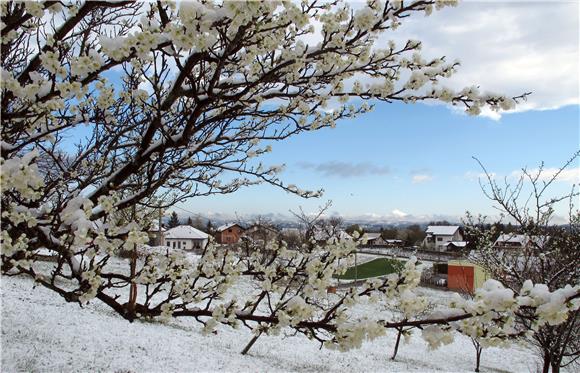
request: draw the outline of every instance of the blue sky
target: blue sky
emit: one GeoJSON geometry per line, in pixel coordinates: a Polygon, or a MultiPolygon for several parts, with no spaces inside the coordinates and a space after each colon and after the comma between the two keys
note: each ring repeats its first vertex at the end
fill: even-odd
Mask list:
{"type": "MultiPolygon", "coordinates": [[[[391,39],[399,42],[409,38],[423,40],[423,54],[426,58],[445,55],[449,61],[459,59],[463,66],[445,85],[458,88],[476,84],[483,91],[489,90],[515,96],[525,92],[534,92],[527,101],[520,104],[514,112],[501,114],[486,112],[480,117],[468,117],[442,105],[411,105],[378,103],[374,112],[350,121],[340,123],[337,128],[302,135],[273,146],[273,152],[263,159],[266,164],[287,164],[282,180],[310,189],[325,188],[325,194],[320,200],[304,200],[267,185],[257,186],[226,196],[195,198],[181,207],[206,216],[215,213],[234,215],[276,213],[287,214],[288,210],[303,206],[306,211],[312,211],[329,199],[334,202],[330,212],[348,217],[428,220],[437,215],[459,217],[467,210],[492,215],[497,214],[481,191],[476,176],[482,171],[471,156],[477,156],[496,177],[508,177],[523,167],[535,168],[543,160],[548,168],[558,167],[580,148],[579,81],[579,3],[575,1],[464,1],[456,8],[447,8],[428,17],[412,17],[378,43],[391,39]]],[[[580,164],[575,163],[565,179],[557,182],[552,190],[554,194],[564,193],[580,180],[580,164]]]]}
{"type": "MultiPolygon", "coordinates": [[[[262,160],[268,164],[287,164],[282,180],[310,189],[324,188],[325,195],[319,200],[305,200],[268,185],[248,188],[231,195],[197,198],[182,206],[189,210],[203,214],[213,213],[248,214],[285,213],[302,205],[309,212],[328,199],[333,201],[331,212],[349,217],[403,217],[402,213],[411,215],[410,219],[428,215],[462,216],[466,210],[494,215],[490,202],[483,197],[478,181],[479,166],[472,157],[478,157],[490,171],[500,176],[508,176],[523,167],[535,168],[543,160],[547,167],[557,167],[567,160],[580,145],[579,106],[573,105],[554,110],[532,111],[504,115],[498,120],[482,117],[472,117],[456,113],[444,106],[391,104],[378,103],[374,111],[351,121],[343,121],[334,129],[327,129],[298,136],[288,141],[274,144],[272,153],[262,160]]],[[[573,183],[569,181],[562,181],[555,185],[554,192],[565,192],[573,183]]]]}

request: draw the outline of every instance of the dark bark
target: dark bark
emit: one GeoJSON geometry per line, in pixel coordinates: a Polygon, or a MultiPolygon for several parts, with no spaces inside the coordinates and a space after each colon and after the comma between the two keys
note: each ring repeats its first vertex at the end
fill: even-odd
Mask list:
{"type": "Polygon", "coordinates": [[[480,366],[482,350],[483,350],[482,347],[478,346],[476,346],[476,363],[475,372],[480,372],[480,366]]]}
{"type": "Polygon", "coordinates": [[[403,330],[401,329],[397,329],[398,331],[396,342],[391,360],[395,360],[396,356],[397,355],[400,342],[400,340],[403,330]]]}
{"type": "Polygon", "coordinates": [[[262,333],[260,332],[259,334],[254,336],[248,343],[241,352],[242,355],[246,355],[258,339],[261,335],[262,333]]]}
{"type": "Polygon", "coordinates": [[[549,351],[545,349],[544,353],[544,357],[542,373],[548,373],[550,372],[551,360],[551,356],[549,351]]]}

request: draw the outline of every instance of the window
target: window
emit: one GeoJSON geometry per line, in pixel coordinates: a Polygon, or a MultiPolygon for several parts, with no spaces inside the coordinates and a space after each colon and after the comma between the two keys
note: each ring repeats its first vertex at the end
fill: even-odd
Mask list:
{"type": "Polygon", "coordinates": [[[441,237],[437,237],[437,241],[441,241],[444,239],[441,237]]]}
{"type": "Polygon", "coordinates": [[[227,232],[230,232],[231,234],[232,230],[231,228],[227,230],[229,231],[227,232]]]}
{"type": "Polygon", "coordinates": [[[177,248],[180,249],[181,249],[181,241],[177,241],[177,248]]]}
{"type": "Polygon", "coordinates": [[[187,242],[185,241],[183,241],[182,244],[183,245],[183,249],[187,249],[187,242]]]}

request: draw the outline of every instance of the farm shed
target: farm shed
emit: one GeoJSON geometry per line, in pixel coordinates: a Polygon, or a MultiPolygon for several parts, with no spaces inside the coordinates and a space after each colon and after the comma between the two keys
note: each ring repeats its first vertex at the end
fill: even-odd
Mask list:
{"type": "Polygon", "coordinates": [[[472,292],[482,286],[485,281],[491,277],[479,266],[467,260],[450,260],[448,263],[448,289],[472,292]]]}

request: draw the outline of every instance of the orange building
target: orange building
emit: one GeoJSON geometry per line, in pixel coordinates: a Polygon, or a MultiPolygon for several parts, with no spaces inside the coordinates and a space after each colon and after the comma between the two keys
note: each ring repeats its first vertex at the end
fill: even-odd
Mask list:
{"type": "Polygon", "coordinates": [[[457,261],[448,261],[448,288],[454,290],[472,293],[478,288],[482,286],[485,281],[491,277],[479,266],[468,261],[463,261],[457,260],[457,261]]]}
{"type": "Polygon", "coordinates": [[[222,225],[216,229],[215,237],[217,243],[222,244],[234,244],[239,242],[241,236],[245,229],[239,225],[235,223],[230,224],[222,225]]]}

